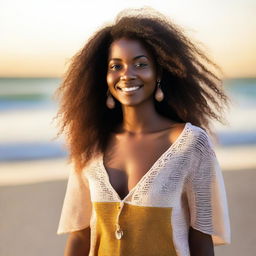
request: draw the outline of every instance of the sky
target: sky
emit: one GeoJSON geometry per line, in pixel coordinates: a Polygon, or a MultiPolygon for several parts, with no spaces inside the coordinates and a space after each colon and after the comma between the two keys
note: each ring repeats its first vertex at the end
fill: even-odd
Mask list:
{"type": "Polygon", "coordinates": [[[89,37],[99,28],[114,21],[116,14],[125,8],[149,6],[161,12],[171,18],[173,22],[182,27],[187,35],[200,45],[203,50],[222,68],[225,77],[256,77],[256,0],[250,0],[152,0],[148,1],[136,0],[95,0],[91,1],[85,0],[0,0],[0,76],[19,77],[61,77],[65,72],[73,55],[83,47],[89,37]]]}

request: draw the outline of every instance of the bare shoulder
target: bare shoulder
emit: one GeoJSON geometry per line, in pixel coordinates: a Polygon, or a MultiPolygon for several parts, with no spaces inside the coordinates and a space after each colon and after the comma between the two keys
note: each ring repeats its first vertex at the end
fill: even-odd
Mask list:
{"type": "Polygon", "coordinates": [[[183,131],[185,127],[186,123],[177,123],[175,124],[174,124],[172,129],[170,130],[169,137],[170,142],[173,143],[176,141],[183,131]]]}

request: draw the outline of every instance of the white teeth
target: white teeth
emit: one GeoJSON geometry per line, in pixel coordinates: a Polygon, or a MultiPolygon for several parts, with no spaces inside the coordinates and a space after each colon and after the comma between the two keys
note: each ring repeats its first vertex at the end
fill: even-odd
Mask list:
{"type": "Polygon", "coordinates": [[[122,91],[127,92],[134,91],[140,88],[139,86],[136,86],[132,87],[128,87],[120,88],[122,91]]]}

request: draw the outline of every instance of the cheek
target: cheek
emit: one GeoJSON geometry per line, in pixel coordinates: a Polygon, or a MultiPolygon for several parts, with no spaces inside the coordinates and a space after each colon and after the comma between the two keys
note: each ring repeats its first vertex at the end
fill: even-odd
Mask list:
{"type": "Polygon", "coordinates": [[[156,81],[156,73],[154,72],[155,71],[149,70],[145,72],[144,71],[143,77],[144,81],[150,83],[155,83],[156,81]]]}
{"type": "Polygon", "coordinates": [[[115,85],[117,83],[117,79],[116,76],[110,73],[108,73],[106,77],[106,81],[107,81],[108,88],[110,92],[113,96],[116,94],[115,85]]]}
{"type": "Polygon", "coordinates": [[[112,79],[111,75],[110,75],[107,73],[106,79],[108,86],[112,83],[112,79]]]}
{"type": "Polygon", "coordinates": [[[109,87],[113,86],[115,83],[116,78],[115,77],[113,74],[109,73],[107,73],[106,80],[109,87]]]}

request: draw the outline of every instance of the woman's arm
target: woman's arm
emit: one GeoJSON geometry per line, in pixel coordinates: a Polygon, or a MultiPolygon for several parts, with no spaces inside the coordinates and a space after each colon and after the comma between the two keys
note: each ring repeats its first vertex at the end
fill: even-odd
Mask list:
{"type": "Polygon", "coordinates": [[[70,233],[70,234],[67,240],[64,256],[87,256],[89,255],[90,245],[90,227],[89,227],[82,230],[70,233]]]}
{"type": "Polygon", "coordinates": [[[212,240],[211,235],[206,234],[194,229],[191,227],[190,226],[189,235],[189,242],[190,252],[191,256],[214,256],[214,249],[212,240]]]}

